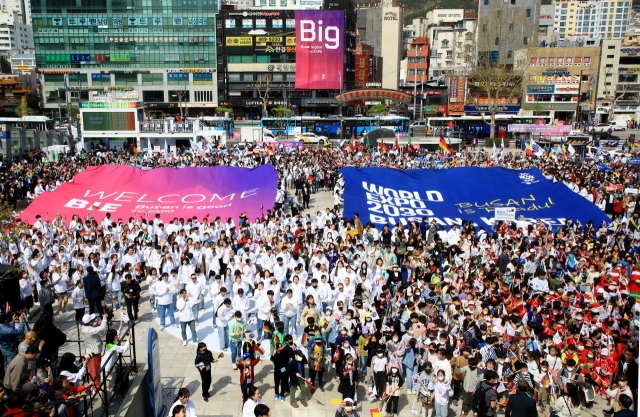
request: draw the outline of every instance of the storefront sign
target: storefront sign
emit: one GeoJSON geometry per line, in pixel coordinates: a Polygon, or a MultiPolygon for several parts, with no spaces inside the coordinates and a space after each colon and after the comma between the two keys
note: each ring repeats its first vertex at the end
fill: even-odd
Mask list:
{"type": "Polygon", "coordinates": [[[227,37],[226,36],[225,41],[226,46],[253,46],[253,37],[227,37]]]}
{"type": "Polygon", "coordinates": [[[542,85],[528,85],[527,88],[527,94],[553,94],[555,91],[555,85],[544,84],[542,85]]]}
{"type": "Polygon", "coordinates": [[[336,101],[341,104],[352,101],[364,101],[372,99],[388,99],[400,101],[409,105],[412,99],[410,95],[395,90],[381,89],[366,89],[364,90],[360,90],[345,92],[335,97],[336,101]]]}
{"type": "Polygon", "coordinates": [[[256,36],[256,43],[265,43],[267,42],[272,43],[280,43],[283,41],[283,37],[279,36],[256,36]]]}

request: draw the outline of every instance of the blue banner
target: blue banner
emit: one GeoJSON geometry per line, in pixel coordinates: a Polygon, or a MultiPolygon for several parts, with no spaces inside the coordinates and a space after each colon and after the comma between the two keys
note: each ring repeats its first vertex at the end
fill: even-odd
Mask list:
{"type": "Polygon", "coordinates": [[[480,168],[470,167],[441,170],[409,170],[405,171],[383,168],[345,168],[340,171],[346,182],[344,199],[345,203],[345,217],[350,219],[356,211],[364,224],[370,222],[379,229],[385,224],[393,226],[400,222],[405,223],[423,218],[434,219],[441,225],[460,224],[462,220],[473,220],[478,226],[491,226],[496,207],[516,207],[516,219],[522,215],[531,223],[539,219],[554,228],[569,220],[579,220],[583,225],[591,219],[597,224],[611,220],[593,204],[571,190],[562,183],[554,183],[546,179],[538,169],[514,170],[503,168],[480,168]]]}

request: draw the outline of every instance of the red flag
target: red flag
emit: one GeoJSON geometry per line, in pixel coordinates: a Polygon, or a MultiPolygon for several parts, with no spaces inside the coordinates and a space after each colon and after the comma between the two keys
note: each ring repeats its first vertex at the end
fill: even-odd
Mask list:
{"type": "Polygon", "coordinates": [[[395,141],[393,147],[393,151],[397,151],[399,148],[398,138],[396,135],[395,141]]]}
{"type": "Polygon", "coordinates": [[[333,356],[333,360],[334,362],[338,362],[340,359],[340,351],[338,346],[335,351],[333,356]]]}
{"type": "Polygon", "coordinates": [[[271,331],[269,326],[267,325],[269,324],[264,324],[263,327],[263,332],[269,334],[270,334],[271,331]]]}
{"type": "Polygon", "coordinates": [[[262,355],[265,353],[264,349],[263,349],[256,343],[257,344],[254,344],[253,349],[255,352],[259,352],[261,356],[262,355]]]}
{"type": "Polygon", "coordinates": [[[315,367],[315,371],[318,372],[321,370],[321,366],[322,358],[320,358],[317,363],[315,367]]]}
{"type": "Polygon", "coordinates": [[[305,382],[307,386],[310,390],[314,390],[315,389],[313,385],[310,381],[309,379],[305,379],[305,382]]]}
{"type": "Polygon", "coordinates": [[[381,152],[386,153],[388,151],[387,147],[384,142],[384,135],[381,139],[381,141],[380,148],[381,152]]]}
{"type": "Polygon", "coordinates": [[[303,347],[306,347],[308,338],[308,335],[305,333],[304,332],[301,339],[301,343],[303,347]]]}

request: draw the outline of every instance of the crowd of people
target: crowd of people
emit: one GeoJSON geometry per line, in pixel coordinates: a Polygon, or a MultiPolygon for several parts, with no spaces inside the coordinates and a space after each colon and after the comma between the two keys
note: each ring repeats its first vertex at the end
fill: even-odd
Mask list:
{"type": "MultiPolygon", "coordinates": [[[[47,396],[61,401],[66,413],[77,412],[77,397],[100,386],[99,369],[128,348],[125,332],[107,328],[107,315],[120,307],[128,320],[137,321],[140,301],[146,299],[159,318],[161,330],[170,325],[180,327],[184,346],[191,341],[198,351],[194,364],[202,377],[202,397],[209,400],[213,363],[230,359],[229,365],[238,370],[244,416],[268,416],[271,412],[260,399],[264,391],[253,370],[260,361],[271,361],[275,401],[289,401],[292,408],[307,407],[309,396],[333,382],[343,398],[335,417],[357,416],[360,401],[377,402],[385,414],[397,417],[403,395],[418,415],[444,417],[451,406],[461,406],[461,415],[493,416],[504,411],[507,417],[555,413],[560,417],[575,417],[601,397],[619,417],[636,408],[638,385],[638,327],[640,319],[639,207],[636,196],[623,190],[637,187],[640,171],[627,154],[613,159],[585,160],[558,152],[539,158],[515,152],[498,159],[483,151],[450,156],[406,147],[385,152],[349,145],[345,148],[291,149],[285,147],[210,150],[205,156],[195,152],[152,156],[105,151],[60,157],[51,164],[35,150],[19,163],[1,167],[2,198],[11,204],[53,190],[90,165],[117,164],[156,167],[274,165],[281,179],[275,205],[259,219],[177,218],[153,213],[125,219],[106,217],[99,221],[83,213],[68,220],[48,212],[16,224],[17,237],[0,250],[0,261],[19,267],[21,301],[0,317],[0,343],[4,360],[4,389],[10,393],[6,409],[22,408],[27,415],[45,412],[31,405],[47,396]],[[377,229],[357,214],[345,219],[343,209],[344,182],[337,171],[345,166],[379,166],[400,169],[504,166],[513,169],[538,168],[550,181],[564,183],[612,217],[609,224],[567,222],[555,229],[541,222],[501,222],[488,229],[468,220],[449,227],[427,218],[377,229]],[[54,317],[66,311],[70,297],[76,321],[81,322],[86,354],[78,364],[75,357],[57,357],[66,336],[57,329],[54,317]],[[211,311],[222,354],[212,352],[199,338],[195,327],[206,309],[211,311]],[[324,190],[333,194],[334,207],[310,207],[311,196],[324,190]],[[41,315],[31,331],[28,327],[28,313],[41,315]]],[[[190,391],[183,387],[169,415],[196,417],[190,391]]]]}

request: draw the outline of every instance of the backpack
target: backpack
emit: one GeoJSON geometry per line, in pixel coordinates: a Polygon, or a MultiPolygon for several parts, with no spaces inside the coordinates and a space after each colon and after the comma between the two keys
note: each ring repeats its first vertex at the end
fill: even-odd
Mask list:
{"type": "Polygon", "coordinates": [[[478,416],[485,416],[489,408],[487,404],[486,397],[486,393],[490,388],[485,388],[483,384],[482,386],[477,388],[474,393],[472,397],[471,405],[472,409],[476,412],[478,416]]]}

